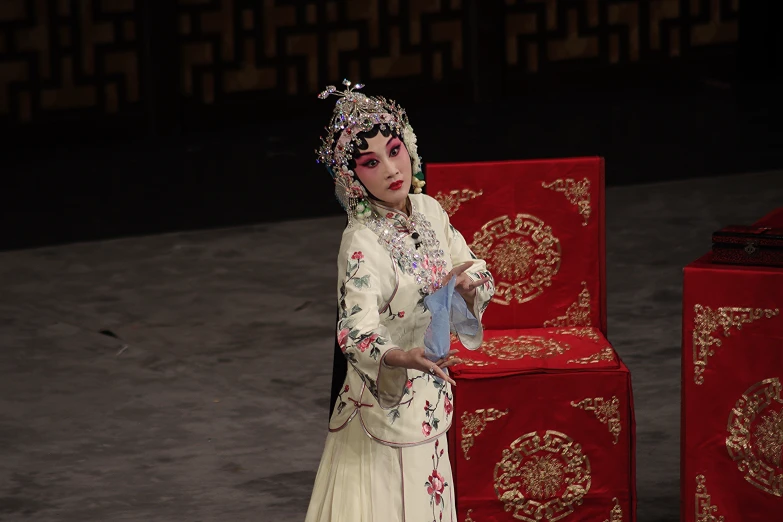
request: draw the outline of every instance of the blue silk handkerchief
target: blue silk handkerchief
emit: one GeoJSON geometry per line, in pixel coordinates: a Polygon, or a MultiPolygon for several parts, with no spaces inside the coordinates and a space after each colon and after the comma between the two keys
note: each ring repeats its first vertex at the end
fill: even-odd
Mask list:
{"type": "Polygon", "coordinates": [[[452,277],[448,284],[424,298],[424,304],[431,314],[431,322],[424,335],[425,355],[430,361],[436,361],[446,356],[450,347],[450,332],[468,335],[476,335],[479,327],[478,321],[468,309],[467,304],[463,298],[455,289],[456,278],[452,277]]]}

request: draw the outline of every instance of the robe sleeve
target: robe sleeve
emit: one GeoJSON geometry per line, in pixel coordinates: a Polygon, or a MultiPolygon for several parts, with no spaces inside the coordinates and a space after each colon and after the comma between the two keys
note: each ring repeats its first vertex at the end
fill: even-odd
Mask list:
{"type": "Polygon", "coordinates": [[[361,237],[360,233],[352,233],[344,236],[338,261],[339,286],[338,291],[339,318],[337,325],[337,340],[341,350],[353,369],[357,371],[367,388],[376,399],[382,408],[392,408],[400,403],[408,377],[406,368],[388,366],[383,362],[390,350],[401,350],[390,337],[387,327],[382,324],[379,311],[384,302],[380,289],[379,268],[387,265],[391,267],[391,261],[385,251],[380,254],[376,237],[372,241],[361,237]]]}
{"type": "Polygon", "coordinates": [[[479,323],[479,327],[476,335],[458,334],[461,343],[468,349],[475,350],[481,345],[483,338],[483,327],[481,323],[482,317],[495,291],[493,276],[487,268],[485,260],[477,258],[467,244],[461,233],[451,224],[447,213],[440,207],[445,222],[448,251],[451,257],[453,267],[472,260],[473,264],[465,273],[475,281],[487,276],[491,279],[477,288],[472,313],[479,323]]]}

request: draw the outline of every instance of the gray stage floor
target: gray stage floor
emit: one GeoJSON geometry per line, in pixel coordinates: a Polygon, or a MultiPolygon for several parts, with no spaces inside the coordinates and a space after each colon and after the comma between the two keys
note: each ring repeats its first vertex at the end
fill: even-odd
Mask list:
{"type": "MultiPolygon", "coordinates": [[[[335,259],[343,218],[336,217],[247,227],[147,237],[0,253],[0,521],[302,521],[325,437],[333,340],[335,259]],[[100,333],[109,329],[118,339],[100,333]]],[[[710,232],[724,224],[750,222],[783,202],[783,171],[661,184],[610,188],[607,193],[609,338],[632,371],[638,432],[638,515],[641,522],[678,520],[681,267],[710,248],[710,232]]]]}

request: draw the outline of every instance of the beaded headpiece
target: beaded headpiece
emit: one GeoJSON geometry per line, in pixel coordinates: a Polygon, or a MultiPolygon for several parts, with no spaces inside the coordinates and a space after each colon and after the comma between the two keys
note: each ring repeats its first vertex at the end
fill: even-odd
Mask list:
{"type": "Polygon", "coordinates": [[[352,85],[350,81],[343,79],[344,91],[338,91],[335,86],[329,86],[317,96],[323,100],[334,94],[338,98],[330,124],[325,128],[327,137],[322,137],[322,146],[316,151],[318,162],[324,164],[334,180],[336,197],[348,214],[350,224],[354,218],[363,219],[370,215],[370,210],[367,192],[349,166],[352,156],[357,149],[360,141],[359,134],[369,130],[378,125],[382,131],[388,129],[394,130],[402,139],[412,160],[412,167],[414,192],[419,193],[424,183],[421,172],[421,161],[417,153],[416,138],[404,109],[391,100],[387,100],[381,97],[372,97],[356,91],[363,88],[363,84],[352,85]]]}

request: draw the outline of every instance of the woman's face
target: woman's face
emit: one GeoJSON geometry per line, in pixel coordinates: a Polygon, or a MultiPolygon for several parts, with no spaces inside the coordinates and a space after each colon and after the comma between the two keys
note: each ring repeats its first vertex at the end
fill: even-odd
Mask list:
{"type": "Polygon", "coordinates": [[[385,137],[380,132],[374,137],[366,140],[368,148],[353,156],[356,164],[355,171],[357,176],[371,194],[387,206],[404,211],[407,197],[411,184],[412,168],[409,154],[401,138],[393,136],[385,137]]]}

